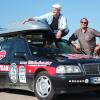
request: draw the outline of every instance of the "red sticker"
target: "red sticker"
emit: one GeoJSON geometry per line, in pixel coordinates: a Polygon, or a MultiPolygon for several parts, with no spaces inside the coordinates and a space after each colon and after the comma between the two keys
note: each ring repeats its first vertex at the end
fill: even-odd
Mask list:
{"type": "Polygon", "coordinates": [[[0,52],[0,60],[4,58],[6,56],[6,52],[7,51],[3,50],[1,51],[0,52]]]}
{"type": "Polygon", "coordinates": [[[93,56],[80,54],[69,54],[65,55],[66,54],[62,55],[69,58],[67,59],[83,59],[88,58],[86,59],[93,58],[93,56]]]}

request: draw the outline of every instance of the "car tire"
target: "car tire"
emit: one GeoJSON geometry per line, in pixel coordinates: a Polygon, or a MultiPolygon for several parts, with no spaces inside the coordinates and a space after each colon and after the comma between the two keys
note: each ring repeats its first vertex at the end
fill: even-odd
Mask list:
{"type": "Polygon", "coordinates": [[[56,97],[55,93],[54,95],[54,90],[52,84],[52,83],[47,72],[45,71],[41,71],[43,72],[38,73],[36,77],[35,76],[34,88],[34,92],[36,97],[40,100],[54,100],[56,97]]]}

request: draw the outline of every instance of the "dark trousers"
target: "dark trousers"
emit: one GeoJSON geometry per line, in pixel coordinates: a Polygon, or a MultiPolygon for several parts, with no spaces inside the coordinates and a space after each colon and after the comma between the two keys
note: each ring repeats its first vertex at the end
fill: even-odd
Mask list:
{"type": "MultiPolygon", "coordinates": [[[[67,29],[63,30],[62,33],[61,37],[62,37],[66,36],[69,32],[69,30],[67,29]]],[[[58,31],[60,30],[53,30],[54,36],[57,32],[58,31]]]]}

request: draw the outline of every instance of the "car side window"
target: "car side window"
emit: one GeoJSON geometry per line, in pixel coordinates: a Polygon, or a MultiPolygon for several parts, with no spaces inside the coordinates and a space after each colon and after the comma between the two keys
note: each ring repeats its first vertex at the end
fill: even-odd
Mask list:
{"type": "Polygon", "coordinates": [[[12,60],[10,61],[15,60],[13,61],[18,61],[25,60],[24,55],[25,54],[27,59],[28,55],[27,57],[28,52],[26,44],[27,43],[23,40],[25,39],[18,38],[16,39],[15,40],[14,45],[13,45],[11,54],[11,58],[12,60]],[[17,54],[17,55],[16,56],[16,54],[17,54]]]}
{"type": "Polygon", "coordinates": [[[6,41],[8,42],[4,42],[3,47],[2,45],[1,50],[7,50],[5,51],[9,53],[9,52],[11,48],[12,44],[12,42],[10,41],[6,41]]]}
{"type": "Polygon", "coordinates": [[[16,39],[14,44],[13,47],[13,52],[26,52],[26,48],[25,43],[23,39],[16,39]]]}
{"type": "Polygon", "coordinates": [[[0,62],[4,63],[2,62],[4,61],[5,62],[6,59],[6,62],[10,62],[9,61],[11,54],[10,56],[10,52],[12,48],[13,42],[10,40],[5,40],[1,42],[0,43],[0,62]]]}

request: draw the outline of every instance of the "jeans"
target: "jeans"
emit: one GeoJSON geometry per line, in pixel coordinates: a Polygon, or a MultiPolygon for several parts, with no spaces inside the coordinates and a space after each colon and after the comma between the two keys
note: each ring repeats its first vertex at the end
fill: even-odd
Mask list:
{"type": "MultiPolygon", "coordinates": [[[[62,37],[66,36],[69,32],[69,29],[66,29],[62,31],[62,33],[61,37],[62,37]]],[[[53,30],[54,34],[58,33],[56,32],[60,30],[54,30],[54,32],[53,30]]]]}

